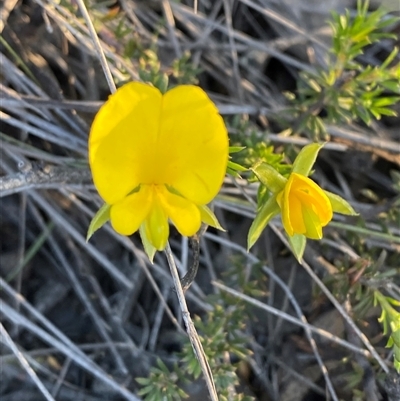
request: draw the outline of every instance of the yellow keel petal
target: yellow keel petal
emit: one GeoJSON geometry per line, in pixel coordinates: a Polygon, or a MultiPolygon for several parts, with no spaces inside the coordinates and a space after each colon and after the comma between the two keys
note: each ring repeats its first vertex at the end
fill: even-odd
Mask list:
{"type": "Polygon", "coordinates": [[[164,249],[167,243],[169,235],[169,227],[167,215],[160,203],[157,194],[155,194],[155,198],[151,210],[144,223],[144,227],[145,233],[148,239],[155,248],[160,251],[164,249]]]}

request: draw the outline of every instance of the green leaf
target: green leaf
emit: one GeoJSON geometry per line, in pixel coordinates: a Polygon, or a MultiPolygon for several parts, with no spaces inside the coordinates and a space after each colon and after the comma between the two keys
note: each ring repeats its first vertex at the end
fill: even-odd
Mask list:
{"type": "Polygon", "coordinates": [[[386,69],[395,58],[397,55],[399,51],[399,49],[396,45],[389,55],[382,64],[381,63],[380,69],[386,69]]]}
{"type": "Polygon", "coordinates": [[[229,154],[232,154],[237,153],[245,149],[246,149],[246,147],[236,146],[230,146],[229,149],[229,154]]]}
{"type": "Polygon", "coordinates": [[[247,242],[247,249],[250,250],[250,249],[258,239],[270,220],[280,212],[280,208],[276,201],[276,197],[274,194],[258,211],[254,220],[249,230],[247,242]]]}
{"type": "Polygon", "coordinates": [[[148,378],[140,377],[135,379],[138,383],[142,385],[146,385],[150,383],[150,379],[148,378]]]}
{"type": "Polygon", "coordinates": [[[201,206],[198,206],[201,216],[201,220],[208,225],[222,231],[226,231],[220,224],[217,218],[210,208],[205,205],[201,206]]]}
{"type": "Polygon", "coordinates": [[[151,384],[143,388],[138,391],[138,395],[141,396],[151,393],[154,391],[154,386],[151,384]]]}
{"type": "Polygon", "coordinates": [[[314,164],[318,154],[320,150],[325,144],[312,143],[303,147],[293,163],[293,167],[292,172],[307,176],[309,175],[312,168],[314,164]]]}
{"type": "Polygon", "coordinates": [[[284,187],[287,181],[287,179],[280,174],[275,168],[268,164],[264,163],[260,163],[249,170],[254,171],[254,173],[261,183],[265,185],[271,192],[276,193],[281,191],[284,187]]]}
{"type": "Polygon", "coordinates": [[[387,97],[382,97],[374,100],[373,102],[373,106],[376,107],[380,107],[393,105],[400,101],[400,97],[398,96],[389,96],[387,97]]]}
{"type": "Polygon", "coordinates": [[[238,172],[232,169],[227,166],[226,174],[227,174],[235,178],[240,179],[242,178],[238,172]]]}
{"type": "Polygon", "coordinates": [[[372,121],[371,117],[368,111],[365,107],[361,106],[358,106],[355,110],[356,114],[360,117],[367,126],[371,126],[370,125],[372,121]]]}
{"type": "Polygon", "coordinates": [[[248,170],[248,169],[241,165],[237,163],[230,161],[228,161],[228,166],[227,164],[228,169],[230,169],[234,171],[239,171],[243,172],[248,170]]]}
{"type": "Polygon", "coordinates": [[[167,377],[170,373],[169,369],[167,367],[163,361],[159,358],[157,360],[157,364],[160,369],[164,374],[167,377]]]}
{"type": "Polygon", "coordinates": [[[385,107],[371,107],[371,111],[378,120],[380,119],[381,115],[391,116],[392,117],[396,117],[397,115],[396,111],[393,110],[385,107]]]}
{"type": "Polygon", "coordinates": [[[395,93],[400,93],[400,82],[397,80],[388,80],[381,83],[381,85],[386,89],[391,91],[395,93]]]}
{"type": "Polygon", "coordinates": [[[300,264],[304,253],[307,239],[306,238],[303,234],[295,234],[292,236],[288,236],[288,238],[291,248],[292,251],[297,260],[298,260],[300,264]]]}
{"type": "Polygon", "coordinates": [[[145,230],[143,224],[142,224],[139,229],[139,231],[141,239],[145,252],[147,255],[151,263],[153,263],[153,261],[155,254],[157,250],[150,242],[145,232],[145,230]]]}
{"type": "Polygon", "coordinates": [[[86,239],[86,243],[91,238],[95,231],[96,231],[104,225],[110,218],[110,210],[111,206],[107,204],[104,204],[98,211],[93,218],[90,223],[87,234],[86,239]]]}
{"type": "Polygon", "coordinates": [[[324,192],[327,196],[331,202],[333,211],[337,213],[354,216],[359,215],[352,207],[348,202],[338,195],[332,193],[324,190],[324,192]]]}

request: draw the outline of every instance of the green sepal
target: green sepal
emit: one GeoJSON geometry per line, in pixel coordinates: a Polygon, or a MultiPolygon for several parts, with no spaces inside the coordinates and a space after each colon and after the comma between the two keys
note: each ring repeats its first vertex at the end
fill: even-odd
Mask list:
{"type": "Polygon", "coordinates": [[[230,146],[229,149],[229,154],[232,154],[237,153],[245,149],[247,147],[237,146],[230,146]]]}
{"type": "Polygon", "coordinates": [[[307,177],[310,173],[313,166],[320,150],[325,144],[312,143],[302,148],[295,160],[293,164],[292,172],[302,175],[307,177]]]}
{"type": "Polygon", "coordinates": [[[243,172],[248,170],[248,169],[241,165],[237,163],[230,161],[228,161],[228,168],[233,169],[231,170],[239,171],[243,172]]]}
{"type": "Polygon", "coordinates": [[[111,206],[107,204],[104,204],[97,212],[92,219],[89,226],[86,238],[87,243],[94,233],[96,231],[100,228],[107,222],[109,221],[110,217],[110,210],[111,206]]]}
{"type": "Polygon", "coordinates": [[[148,238],[145,231],[144,224],[141,224],[140,229],[139,227],[139,232],[144,249],[144,250],[148,257],[151,263],[153,263],[153,261],[155,254],[157,250],[151,243],[148,238]]]}
{"type": "Polygon", "coordinates": [[[164,94],[167,92],[169,80],[168,75],[164,73],[159,73],[155,78],[153,83],[155,87],[159,89],[162,94],[164,94]]]}
{"type": "Polygon", "coordinates": [[[300,264],[304,253],[307,240],[307,238],[302,234],[295,234],[292,236],[288,236],[289,243],[292,251],[292,252],[300,264]]]}
{"type": "Polygon", "coordinates": [[[287,179],[280,174],[275,168],[268,164],[264,163],[259,163],[250,169],[255,174],[259,181],[267,187],[272,193],[276,194],[282,191],[287,181],[287,179]]]}
{"type": "Polygon", "coordinates": [[[231,175],[236,178],[241,178],[240,174],[237,172],[243,172],[248,170],[248,169],[241,165],[237,163],[230,161],[228,161],[227,168],[227,173],[231,175]]]}
{"type": "Polygon", "coordinates": [[[222,231],[226,231],[220,224],[217,218],[213,212],[209,207],[205,205],[200,205],[202,206],[198,206],[201,216],[201,221],[210,226],[222,231]]]}
{"type": "Polygon", "coordinates": [[[324,190],[324,192],[327,196],[331,203],[333,211],[337,213],[355,216],[359,214],[352,208],[352,207],[348,202],[338,195],[332,193],[324,190]]]}
{"type": "Polygon", "coordinates": [[[272,195],[267,202],[263,204],[259,210],[257,211],[256,216],[249,230],[247,241],[247,250],[249,251],[250,249],[258,239],[265,228],[272,218],[276,216],[280,212],[280,208],[276,200],[276,195],[272,195]]]}

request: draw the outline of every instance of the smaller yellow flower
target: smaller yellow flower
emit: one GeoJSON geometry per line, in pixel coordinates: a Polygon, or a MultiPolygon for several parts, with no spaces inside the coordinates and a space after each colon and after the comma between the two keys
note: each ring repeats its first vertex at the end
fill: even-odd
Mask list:
{"type": "Polygon", "coordinates": [[[333,219],[333,213],[339,213],[347,215],[357,215],[351,205],[339,196],[322,189],[308,177],[322,144],[313,143],[306,146],[302,149],[293,164],[292,171],[288,179],[283,176],[271,165],[264,163],[258,163],[251,169],[262,184],[269,190],[270,194],[266,201],[260,202],[255,218],[249,230],[248,239],[248,250],[252,247],[272,218],[281,214],[283,226],[288,236],[294,255],[300,260],[304,251],[307,237],[313,239],[321,239],[323,235],[322,229],[333,219]]]}
{"type": "Polygon", "coordinates": [[[321,239],[323,235],[322,228],[330,222],[333,216],[333,212],[331,203],[328,197],[325,193],[317,184],[307,177],[296,173],[292,173],[287,181],[283,190],[277,194],[276,200],[280,207],[282,212],[282,220],[285,231],[291,236],[295,234],[302,234],[311,239],[321,239]]]}

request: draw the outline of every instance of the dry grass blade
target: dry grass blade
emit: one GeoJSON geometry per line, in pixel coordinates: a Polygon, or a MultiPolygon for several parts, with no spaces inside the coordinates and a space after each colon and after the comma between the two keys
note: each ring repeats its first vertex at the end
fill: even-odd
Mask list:
{"type": "Polygon", "coordinates": [[[216,287],[231,294],[240,299],[242,299],[251,304],[281,318],[294,324],[301,327],[306,328],[312,332],[319,335],[356,353],[367,357],[371,356],[370,352],[365,350],[337,337],[333,335],[327,331],[320,329],[301,320],[295,318],[279,309],[277,309],[257,300],[239,292],[217,281],[213,281],[212,284],[216,287]]]}
{"type": "Polygon", "coordinates": [[[43,396],[47,401],[56,401],[53,397],[36,374],[36,373],[29,364],[27,360],[24,356],[19,350],[17,346],[13,341],[1,322],[0,323],[0,331],[2,342],[6,344],[11,350],[17,358],[24,369],[31,378],[43,396]]]}
{"type": "Polygon", "coordinates": [[[2,304],[2,315],[10,321],[27,329],[40,338],[45,342],[54,347],[60,352],[72,359],[75,363],[82,367],[108,385],[113,389],[125,397],[128,401],[139,401],[139,399],[126,389],[115,381],[107,374],[103,371],[47,319],[38,311],[24,299],[24,297],[14,291],[4,280],[0,278],[0,288],[15,300],[19,302],[22,308],[28,311],[50,331],[48,332],[44,330],[11,307],[4,302],[2,304]],[[54,334],[49,334],[49,332],[54,334]]]}
{"type": "Polygon", "coordinates": [[[84,4],[83,0],[77,0],[77,3],[82,14],[84,18],[92,40],[95,47],[96,53],[101,63],[102,68],[108,84],[111,93],[113,93],[117,90],[107,61],[105,56],[99,39],[94,27],[87,9],[85,4],[84,4]]]}
{"type": "MultiPolygon", "coordinates": [[[[337,300],[327,288],[324,284],[307,263],[303,260],[301,264],[308,274],[312,277],[314,281],[320,288],[325,294],[346,321],[347,323],[357,335],[374,358],[377,361],[384,372],[388,373],[389,369],[384,361],[375,349],[371,344],[367,337],[361,331],[354,322],[337,300]]],[[[276,234],[281,238],[282,242],[286,242],[287,240],[280,231],[276,227],[272,226],[276,234]]]]}

